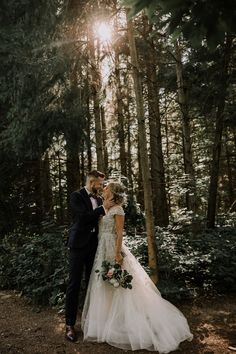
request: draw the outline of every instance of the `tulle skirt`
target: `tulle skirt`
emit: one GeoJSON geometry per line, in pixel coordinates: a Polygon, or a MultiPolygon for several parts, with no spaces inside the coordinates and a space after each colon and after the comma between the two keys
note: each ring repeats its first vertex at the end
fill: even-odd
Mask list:
{"type": "Polygon", "coordinates": [[[105,342],[116,347],[127,350],[135,350],[144,349],[161,353],[167,353],[177,349],[180,343],[185,340],[192,340],[192,336],[186,318],[174,305],[162,298],[160,293],[152,282],[147,274],[139,263],[126,246],[123,246],[123,251],[125,255],[122,266],[125,269],[133,276],[132,285],[133,289],[125,289],[121,287],[115,288],[110,284],[104,281],[95,272],[96,269],[101,269],[101,263],[105,256],[102,252],[102,248],[98,248],[98,252],[91,275],[82,315],[82,327],[84,334],[84,340],[100,342],[105,342]]]}

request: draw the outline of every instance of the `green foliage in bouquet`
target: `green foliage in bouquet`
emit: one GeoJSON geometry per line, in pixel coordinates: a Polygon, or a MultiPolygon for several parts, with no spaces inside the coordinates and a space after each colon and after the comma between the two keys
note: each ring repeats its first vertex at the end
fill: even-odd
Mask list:
{"type": "Polygon", "coordinates": [[[133,276],[128,273],[127,270],[123,269],[122,268],[118,263],[113,264],[105,260],[102,264],[102,269],[100,270],[98,269],[94,271],[100,276],[102,276],[103,281],[105,281],[112,285],[113,287],[117,288],[121,286],[122,287],[126,289],[132,289],[132,284],[131,284],[133,277],[133,276]]]}

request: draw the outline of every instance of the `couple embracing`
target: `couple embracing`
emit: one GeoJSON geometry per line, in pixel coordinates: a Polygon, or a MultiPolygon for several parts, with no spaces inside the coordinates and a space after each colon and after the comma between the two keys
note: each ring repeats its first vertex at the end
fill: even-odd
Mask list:
{"type": "Polygon", "coordinates": [[[105,342],[113,346],[126,350],[136,350],[143,349],[165,353],[176,350],[182,341],[193,339],[185,316],[177,308],[163,298],[158,290],[142,267],[123,242],[124,212],[122,205],[124,197],[124,187],[118,182],[111,182],[103,190],[104,174],[98,171],[94,170],[88,173],[85,187],[71,194],[70,205],[72,212],[73,225],[70,230],[68,245],[69,249],[69,279],[66,296],[66,338],[71,341],[76,341],[76,335],[74,327],[76,320],[78,305],[78,299],[83,271],[85,270],[85,276],[87,291],[81,319],[81,326],[85,340],[97,342],[105,342]],[[126,289],[120,286],[114,287],[95,272],[102,269],[104,261],[114,264],[120,264],[132,277],[132,289],[126,289]],[[103,191],[103,200],[99,195],[103,191]]]}

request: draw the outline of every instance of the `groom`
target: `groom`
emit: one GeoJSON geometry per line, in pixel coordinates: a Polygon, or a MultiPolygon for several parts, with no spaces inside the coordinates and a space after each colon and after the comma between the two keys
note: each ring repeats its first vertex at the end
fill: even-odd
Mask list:
{"type": "Polygon", "coordinates": [[[98,224],[99,218],[105,215],[105,209],[108,209],[112,206],[113,202],[105,202],[102,206],[102,198],[98,196],[98,193],[102,191],[105,175],[97,170],[94,170],[88,173],[86,181],[86,186],[80,190],[72,193],[70,199],[70,206],[72,214],[72,219],[73,223],[69,233],[68,248],[69,246],[69,280],[66,295],[66,338],[71,341],[76,341],[76,335],[74,327],[76,320],[78,305],[78,298],[83,272],[85,269],[85,276],[86,284],[88,285],[89,279],[93,264],[98,242],[97,236],[98,234],[98,224]]]}

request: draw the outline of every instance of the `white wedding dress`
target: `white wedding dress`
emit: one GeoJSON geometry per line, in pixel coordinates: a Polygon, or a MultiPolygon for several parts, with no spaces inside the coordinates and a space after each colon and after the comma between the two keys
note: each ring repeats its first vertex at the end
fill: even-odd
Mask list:
{"type": "Polygon", "coordinates": [[[132,283],[133,289],[125,289],[121,287],[115,288],[110,284],[102,280],[95,271],[97,269],[101,270],[103,260],[114,262],[116,236],[114,214],[125,215],[122,206],[115,206],[109,210],[100,222],[99,229],[99,243],[89,283],[82,315],[82,319],[81,323],[84,334],[84,340],[100,342],[105,342],[116,347],[127,350],[133,350],[144,349],[161,353],[167,353],[177,349],[180,343],[185,340],[191,340],[193,336],[190,331],[187,321],[183,314],[174,306],[169,302],[162,298],[160,293],[140,264],[123,243],[122,250],[125,254],[122,265],[133,277],[132,283]]]}

